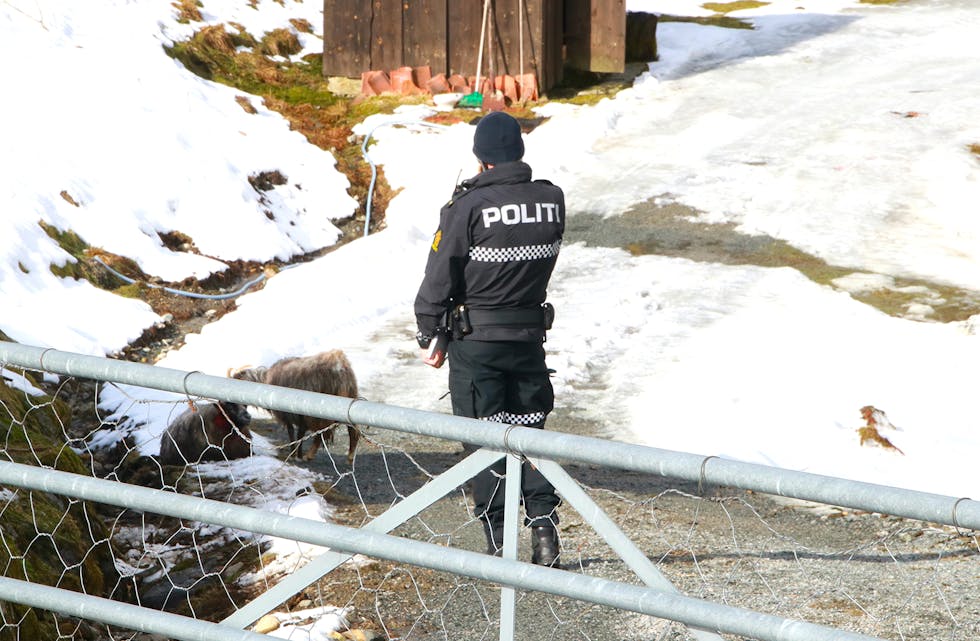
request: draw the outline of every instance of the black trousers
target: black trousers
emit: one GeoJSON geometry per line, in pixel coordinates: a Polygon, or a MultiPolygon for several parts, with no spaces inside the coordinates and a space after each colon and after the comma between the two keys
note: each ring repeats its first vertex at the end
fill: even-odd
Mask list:
{"type": "MultiPolygon", "coordinates": [[[[455,340],[449,343],[449,383],[454,415],[543,429],[547,416],[554,407],[554,393],[546,364],[543,344],[539,342],[494,342],[455,340]]],[[[524,504],[526,525],[558,525],[557,509],[561,502],[553,487],[536,468],[526,462],[522,465],[522,500],[524,504]]],[[[491,526],[503,524],[506,460],[502,460],[474,478],[471,484],[476,515],[486,520],[491,526]]],[[[463,449],[471,453],[477,447],[466,444],[463,449]]]]}

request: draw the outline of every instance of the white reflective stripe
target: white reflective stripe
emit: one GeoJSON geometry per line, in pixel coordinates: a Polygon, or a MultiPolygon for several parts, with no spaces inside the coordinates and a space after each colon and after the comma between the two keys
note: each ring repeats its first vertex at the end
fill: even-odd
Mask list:
{"type": "Polygon", "coordinates": [[[535,245],[503,248],[471,247],[468,252],[471,260],[479,262],[504,262],[540,259],[554,257],[559,254],[561,243],[560,239],[549,245],[535,245]]]}
{"type": "Polygon", "coordinates": [[[536,423],[543,422],[546,418],[547,412],[535,412],[527,414],[513,414],[504,410],[488,417],[481,417],[480,420],[490,421],[515,425],[531,425],[536,423]]]}

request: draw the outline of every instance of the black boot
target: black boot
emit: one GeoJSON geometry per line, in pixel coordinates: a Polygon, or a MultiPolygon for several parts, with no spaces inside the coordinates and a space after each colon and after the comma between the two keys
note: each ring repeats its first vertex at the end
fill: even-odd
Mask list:
{"type": "Polygon", "coordinates": [[[487,545],[486,554],[497,556],[502,556],[503,538],[503,524],[492,524],[483,519],[483,523],[487,545]]]}
{"type": "Polygon", "coordinates": [[[531,528],[532,532],[531,542],[532,544],[532,564],[548,566],[557,566],[557,561],[560,555],[560,548],[559,541],[556,529],[551,526],[535,526],[531,528]]]}

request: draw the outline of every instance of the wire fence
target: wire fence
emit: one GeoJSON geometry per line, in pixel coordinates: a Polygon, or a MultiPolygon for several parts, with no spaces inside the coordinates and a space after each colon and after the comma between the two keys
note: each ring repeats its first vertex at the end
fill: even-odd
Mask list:
{"type": "MultiPolygon", "coordinates": [[[[0,639],[151,639],[143,617],[128,610],[115,619],[59,610],[57,601],[14,599],[23,581],[183,616],[203,624],[228,622],[282,638],[491,639],[501,634],[502,600],[495,562],[506,567],[507,560],[455,553],[484,551],[483,530],[473,513],[465,484],[450,491],[389,532],[404,542],[393,554],[348,553],[335,570],[255,617],[248,605],[331,549],[342,552],[348,535],[357,544],[373,540],[369,529],[389,511],[464,459],[463,448],[441,417],[421,414],[418,433],[384,428],[400,410],[337,398],[320,399],[306,410],[367,425],[355,461],[348,464],[343,436],[324,446],[313,460],[299,460],[273,420],[253,405],[252,457],[171,466],[143,453],[123,427],[128,421],[99,407],[100,376],[80,357],[41,351],[41,367],[25,370],[0,354],[0,461],[56,471],[130,484],[262,510],[265,517],[255,529],[213,524],[219,507],[185,518],[154,511],[155,505],[124,506],[113,493],[80,498],[0,482],[0,576],[0,622],[0,639]],[[287,538],[275,529],[291,519],[321,523],[316,536],[287,538]],[[443,550],[436,560],[419,566],[394,558],[415,552],[415,544],[434,544],[443,550]],[[458,562],[481,570],[460,574],[436,566],[458,562]],[[355,535],[334,525],[364,529],[355,535]]],[[[980,639],[980,551],[975,500],[886,492],[859,485],[849,501],[814,502],[810,491],[765,492],[769,470],[742,469],[751,482],[719,482],[732,474],[724,460],[699,458],[640,462],[620,455],[617,467],[595,462],[603,443],[597,442],[592,452],[563,458],[563,468],[681,595],[732,610],[820,626],[878,639],[980,639]],[[901,504],[891,515],[859,505],[879,502],[901,504]],[[672,472],[652,475],[646,466],[672,472]]],[[[523,564],[509,568],[546,590],[516,587],[515,638],[622,640],[692,638],[692,628],[684,624],[688,600],[675,600],[657,616],[561,594],[588,580],[640,588],[644,583],[594,527],[595,519],[564,506],[560,526],[563,573],[523,564]],[[547,583],[562,584],[556,595],[547,583]]],[[[209,377],[183,372],[178,379],[185,398],[168,402],[130,388],[127,418],[142,416],[147,404],[169,403],[175,416],[215,395],[203,396],[197,382],[209,377]]],[[[543,441],[582,454],[580,439],[512,430],[506,435],[509,448],[539,457],[543,441]]],[[[229,380],[231,401],[261,388],[266,408],[286,403],[258,384],[229,380]]],[[[499,432],[491,430],[473,439],[502,450],[499,432]]],[[[531,548],[522,530],[516,558],[527,561],[531,548]]],[[[786,471],[780,482],[802,487],[804,479],[786,471]]],[[[721,639],[758,638],[723,630],[721,639]]],[[[227,638],[212,629],[192,638],[227,638]]],[[[145,374],[168,374],[141,365],[145,374]]]]}

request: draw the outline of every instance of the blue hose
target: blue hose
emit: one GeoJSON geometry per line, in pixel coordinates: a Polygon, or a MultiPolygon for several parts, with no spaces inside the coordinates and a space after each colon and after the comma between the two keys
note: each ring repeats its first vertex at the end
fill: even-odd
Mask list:
{"type": "MultiPolygon", "coordinates": [[[[163,290],[169,293],[186,297],[191,298],[215,300],[221,300],[234,298],[242,294],[250,288],[263,281],[266,277],[264,273],[262,275],[246,283],[234,292],[214,295],[183,291],[150,283],[144,283],[149,287],[163,290]]],[[[101,264],[114,275],[124,281],[130,284],[135,284],[137,281],[122,274],[112,268],[98,256],[94,259],[101,264]]]]}

